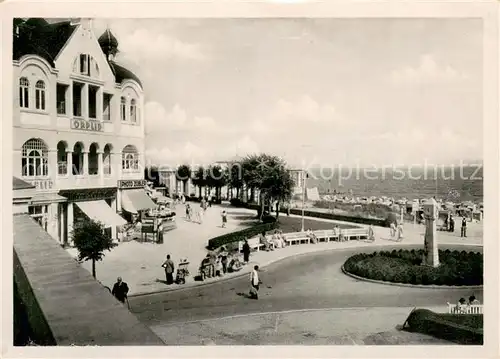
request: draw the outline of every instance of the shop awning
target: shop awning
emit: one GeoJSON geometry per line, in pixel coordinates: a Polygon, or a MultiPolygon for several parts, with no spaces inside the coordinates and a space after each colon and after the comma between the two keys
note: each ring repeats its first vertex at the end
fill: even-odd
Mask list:
{"type": "Polygon", "coordinates": [[[143,189],[133,189],[131,190],[126,190],[122,191],[122,208],[126,211],[134,214],[140,211],[144,210],[153,209],[157,207],[157,206],[146,193],[143,189]]]}
{"type": "Polygon", "coordinates": [[[94,201],[78,202],[76,204],[90,219],[104,223],[107,226],[121,226],[127,223],[124,219],[120,216],[103,200],[94,201]]]}

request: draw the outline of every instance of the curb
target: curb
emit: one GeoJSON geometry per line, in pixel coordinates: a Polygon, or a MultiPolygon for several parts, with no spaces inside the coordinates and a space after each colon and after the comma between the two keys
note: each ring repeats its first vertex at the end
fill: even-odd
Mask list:
{"type": "Polygon", "coordinates": [[[342,264],[341,269],[344,274],[354,279],[358,280],[377,284],[394,286],[403,287],[415,288],[426,289],[470,289],[474,290],[483,289],[483,285],[479,286],[458,286],[436,285],[416,285],[404,283],[399,283],[370,279],[358,276],[351,273],[345,270],[344,266],[342,264]]]}
{"type": "MultiPolygon", "coordinates": [[[[140,292],[131,294],[127,297],[132,298],[165,293],[184,290],[188,290],[204,286],[212,285],[239,278],[249,274],[250,271],[246,272],[242,272],[236,275],[228,277],[223,277],[217,280],[202,282],[187,286],[182,286],[148,292],[140,292]]],[[[321,250],[304,252],[269,261],[263,264],[259,264],[260,269],[264,269],[270,265],[275,264],[293,257],[297,257],[317,253],[323,253],[329,251],[337,251],[350,250],[363,247],[355,246],[357,247],[331,248],[321,250]]],[[[412,285],[398,284],[389,282],[377,281],[358,277],[345,271],[343,265],[341,266],[342,272],[347,275],[359,280],[368,281],[373,281],[374,283],[392,285],[419,287],[416,285],[412,285]]],[[[419,243],[399,242],[398,244],[390,243],[376,246],[381,247],[394,245],[403,246],[416,246],[420,245],[419,243]]],[[[454,246],[477,246],[483,247],[483,244],[449,243],[444,243],[441,245],[454,246]]],[[[449,287],[454,289],[463,288],[474,288],[472,287],[464,287],[449,287]]],[[[438,288],[446,289],[446,286],[435,286],[438,288]]],[[[432,286],[421,286],[424,288],[429,288],[432,286]]],[[[475,289],[482,289],[483,285],[478,288],[475,289]]],[[[251,266],[252,262],[248,264],[251,266]]]]}

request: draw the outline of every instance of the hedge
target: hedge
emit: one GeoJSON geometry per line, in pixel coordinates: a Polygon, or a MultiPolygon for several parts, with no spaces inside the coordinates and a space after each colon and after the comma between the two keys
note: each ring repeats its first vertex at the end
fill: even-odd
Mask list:
{"type": "Polygon", "coordinates": [[[207,249],[213,250],[225,245],[238,242],[255,236],[261,233],[273,230],[277,228],[278,224],[277,222],[258,224],[252,227],[244,229],[239,231],[226,234],[213,238],[208,241],[207,249]]]}
{"type": "Polygon", "coordinates": [[[369,279],[391,282],[419,285],[439,285],[464,286],[483,285],[483,254],[475,252],[439,250],[440,266],[436,268],[421,265],[425,250],[400,250],[374,252],[374,254],[360,253],[348,258],[344,264],[344,270],[357,276],[369,279]]]}
{"type": "Polygon", "coordinates": [[[458,314],[438,313],[425,309],[416,309],[410,313],[405,323],[409,326],[407,330],[434,336],[434,337],[451,341],[460,344],[479,345],[483,344],[483,314],[458,314]]]}
{"type": "MultiPolygon", "coordinates": [[[[356,217],[344,215],[335,214],[331,213],[319,212],[308,210],[304,210],[304,216],[309,217],[335,220],[348,222],[369,225],[385,227],[389,227],[390,223],[383,219],[356,217]]],[[[302,215],[302,210],[300,209],[294,208],[290,210],[290,214],[298,215],[302,215]]],[[[257,210],[261,207],[255,204],[246,204],[245,207],[249,209],[257,210]]],[[[279,213],[286,213],[286,209],[281,208],[279,213]]]]}

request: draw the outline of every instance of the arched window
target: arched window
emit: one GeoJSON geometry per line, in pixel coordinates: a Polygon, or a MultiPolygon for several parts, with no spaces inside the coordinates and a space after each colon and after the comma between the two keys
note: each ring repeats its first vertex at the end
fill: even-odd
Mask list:
{"type": "Polygon", "coordinates": [[[97,62],[91,55],[87,54],[80,54],[75,58],[73,65],[73,72],[82,75],[89,76],[97,78],[99,77],[99,67],[97,62]]]}
{"type": "Polygon", "coordinates": [[[42,140],[38,139],[31,139],[23,144],[22,149],[22,177],[43,177],[48,175],[48,148],[42,140]]]}
{"type": "Polygon", "coordinates": [[[72,165],[73,163],[72,174],[75,175],[83,175],[83,155],[84,147],[82,143],[81,142],[77,142],[74,146],[72,156],[72,165]]]}
{"type": "Polygon", "coordinates": [[[112,146],[109,144],[108,144],[104,147],[103,156],[103,167],[104,175],[110,175],[111,173],[111,154],[112,146]]]}
{"type": "Polygon", "coordinates": [[[20,77],[19,90],[19,103],[21,108],[29,108],[29,81],[26,77],[22,77],[21,79],[20,77]]]}
{"type": "Polygon", "coordinates": [[[130,109],[130,118],[132,123],[137,123],[137,109],[136,100],[134,99],[131,100],[130,109]]]}
{"type": "Polygon", "coordinates": [[[96,143],[92,143],[89,149],[88,158],[89,175],[97,175],[99,171],[98,156],[98,152],[97,154],[98,149],[98,145],[96,143]]]}
{"type": "Polygon", "coordinates": [[[128,145],[123,149],[122,154],[122,169],[126,171],[135,171],[139,170],[139,155],[137,150],[134,146],[130,145],[128,145]]]}
{"type": "Polygon", "coordinates": [[[125,97],[121,97],[120,115],[121,121],[126,121],[126,101],[125,97]]]}
{"type": "Polygon", "coordinates": [[[45,110],[45,85],[44,81],[40,80],[36,83],[35,87],[35,91],[36,109],[43,110],[45,110]]]}
{"type": "Polygon", "coordinates": [[[67,149],[67,145],[65,141],[60,141],[57,145],[57,152],[58,170],[58,174],[61,175],[68,175],[67,161],[68,157],[67,149]]]}

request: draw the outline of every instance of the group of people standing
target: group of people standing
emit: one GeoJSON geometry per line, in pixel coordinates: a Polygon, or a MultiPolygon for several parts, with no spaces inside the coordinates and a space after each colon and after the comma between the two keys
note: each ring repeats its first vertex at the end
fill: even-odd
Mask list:
{"type": "Polygon", "coordinates": [[[396,223],[392,222],[390,225],[390,236],[393,240],[395,237],[397,242],[401,242],[402,241],[404,237],[403,232],[403,225],[400,221],[400,223],[396,223]]]}

